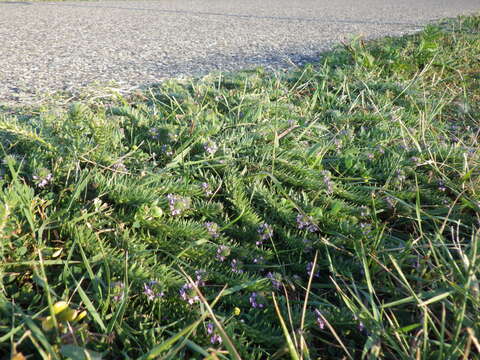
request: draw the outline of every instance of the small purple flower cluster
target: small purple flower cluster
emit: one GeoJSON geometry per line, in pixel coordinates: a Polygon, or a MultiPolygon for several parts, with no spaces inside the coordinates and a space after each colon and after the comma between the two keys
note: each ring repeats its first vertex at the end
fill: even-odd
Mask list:
{"type": "Polygon", "coordinates": [[[168,156],[168,157],[173,155],[173,152],[170,145],[164,144],[161,146],[161,150],[164,154],[164,155],[168,156]]]}
{"type": "Polygon", "coordinates": [[[206,271],[202,270],[196,270],[195,273],[195,280],[196,278],[195,284],[198,286],[196,287],[204,286],[205,284],[203,277],[206,273],[206,271]]]}
{"type": "Polygon", "coordinates": [[[195,290],[193,284],[189,283],[186,283],[181,287],[179,292],[182,299],[186,301],[191,305],[195,304],[194,303],[199,301],[200,299],[195,290]]]}
{"type": "Polygon", "coordinates": [[[354,320],[358,322],[358,327],[359,331],[363,333],[363,332],[367,332],[364,324],[360,319],[359,321],[359,319],[354,313],[354,320]]]}
{"type": "Polygon", "coordinates": [[[259,265],[263,264],[264,262],[264,257],[262,256],[258,256],[260,257],[256,257],[253,259],[253,263],[259,265]]]}
{"type": "Polygon", "coordinates": [[[445,186],[445,185],[441,180],[438,184],[438,190],[442,192],[444,192],[448,189],[445,186]]]}
{"type": "Polygon", "coordinates": [[[267,278],[271,280],[272,285],[275,289],[280,290],[281,286],[281,276],[278,274],[270,272],[267,273],[267,278]]]}
{"type": "MultiPolygon", "coordinates": [[[[313,268],[313,262],[308,262],[306,266],[306,269],[308,276],[312,276],[311,275],[313,268]]],[[[313,277],[319,278],[320,276],[320,274],[318,270],[317,271],[313,273],[313,277]]]]}
{"type": "Polygon", "coordinates": [[[185,198],[178,195],[172,194],[168,194],[167,197],[171,214],[172,216],[176,216],[182,214],[182,213],[190,208],[191,202],[190,198],[185,198]]]}
{"type": "Polygon", "coordinates": [[[203,182],[201,185],[201,187],[207,196],[209,196],[213,194],[213,193],[210,188],[210,184],[206,183],[208,182],[203,182]]]}
{"type": "Polygon", "coordinates": [[[309,232],[315,232],[319,231],[319,230],[318,226],[313,223],[314,220],[312,216],[302,215],[304,214],[298,214],[296,218],[297,225],[298,229],[302,230],[303,229],[307,230],[309,232]]]}
{"type": "Polygon", "coordinates": [[[323,183],[324,183],[326,187],[327,193],[333,193],[333,181],[331,180],[331,176],[329,171],[324,170],[321,173],[323,177],[323,183]]]}
{"type": "Polygon", "coordinates": [[[243,264],[241,263],[243,262],[236,260],[238,259],[233,259],[231,263],[231,266],[232,272],[239,274],[243,273],[244,272],[242,268],[241,268],[243,264]]]}
{"type": "Polygon", "coordinates": [[[220,237],[218,224],[217,224],[214,222],[205,222],[205,224],[204,225],[207,230],[208,234],[213,238],[217,238],[220,237]]]}
{"type": "Polygon", "coordinates": [[[271,238],[273,235],[273,230],[272,226],[266,223],[262,223],[259,227],[257,231],[260,237],[260,240],[256,241],[256,245],[259,246],[261,246],[262,245],[264,240],[271,238]]]}
{"type": "Polygon", "coordinates": [[[364,332],[365,330],[365,326],[362,321],[360,321],[358,327],[360,332],[364,332]]]}
{"type": "Polygon", "coordinates": [[[224,245],[220,245],[217,249],[216,256],[216,258],[222,262],[230,255],[230,248],[224,245]]]}
{"type": "Polygon", "coordinates": [[[336,146],[337,150],[341,148],[342,146],[342,140],[337,138],[336,137],[333,141],[334,145],[336,146]]]}
{"type": "Polygon", "coordinates": [[[217,151],[218,150],[218,146],[212,141],[208,141],[204,144],[204,148],[205,152],[209,154],[210,155],[214,155],[217,151]]]}
{"type": "Polygon", "coordinates": [[[127,170],[127,168],[123,162],[118,162],[114,164],[113,163],[112,168],[115,170],[121,172],[126,172],[127,170]]]}
{"type": "Polygon", "coordinates": [[[372,231],[371,226],[370,224],[366,223],[360,223],[360,228],[361,228],[364,235],[367,235],[372,231]]]}
{"type": "Polygon", "coordinates": [[[180,295],[180,297],[184,300],[188,302],[188,304],[192,305],[200,300],[200,298],[197,293],[195,289],[195,285],[197,288],[205,285],[203,278],[205,271],[201,270],[197,270],[196,272],[195,270],[195,278],[196,280],[193,285],[192,283],[187,283],[182,286],[179,291],[180,295]]]}
{"type": "Polygon", "coordinates": [[[208,323],[207,326],[207,334],[210,335],[211,335],[210,340],[211,344],[220,344],[222,343],[222,339],[219,335],[214,333],[214,329],[215,327],[213,323],[208,323]]]}
{"type": "Polygon", "coordinates": [[[159,129],[155,127],[153,127],[149,129],[149,134],[151,138],[156,140],[157,139],[159,138],[159,129]]]}
{"type": "Polygon", "coordinates": [[[165,295],[163,291],[155,291],[157,290],[156,288],[158,284],[158,282],[154,280],[144,284],[144,289],[143,293],[146,295],[148,300],[153,300],[157,298],[161,298],[165,295]]]}
{"type": "Polygon", "coordinates": [[[316,316],[316,320],[318,327],[322,330],[323,330],[325,326],[325,322],[321,313],[318,309],[315,309],[314,311],[316,316]]]}
{"type": "Polygon", "coordinates": [[[36,182],[37,187],[42,188],[46,187],[53,179],[53,177],[51,173],[49,173],[42,177],[41,176],[33,175],[32,177],[36,182]]]}
{"type": "Polygon", "coordinates": [[[253,308],[257,308],[261,309],[264,308],[264,304],[259,301],[258,296],[256,292],[253,292],[249,298],[249,301],[251,305],[253,308]]]}

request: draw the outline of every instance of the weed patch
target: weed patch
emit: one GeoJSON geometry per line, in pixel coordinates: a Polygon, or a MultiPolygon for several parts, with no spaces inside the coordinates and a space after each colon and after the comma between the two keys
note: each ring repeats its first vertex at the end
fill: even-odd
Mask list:
{"type": "Polygon", "coordinates": [[[479,223],[480,19],[477,15],[430,27],[416,35],[364,43],[359,40],[326,54],[321,62],[283,75],[272,74],[260,69],[184,82],[170,81],[133,96],[103,103],[100,99],[73,103],[67,108],[3,109],[0,118],[1,161],[0,228],[0,353],[52,359],[122,358],[297,359],[381,358],[388,359],[469,359],[479,355],[479,223]]]}

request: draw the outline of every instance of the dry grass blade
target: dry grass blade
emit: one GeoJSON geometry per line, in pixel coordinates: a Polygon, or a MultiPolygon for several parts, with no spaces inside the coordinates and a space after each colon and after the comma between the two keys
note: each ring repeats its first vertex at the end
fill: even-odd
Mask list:
{"type": "Polygon", "coordinates": [[[305,322],[306,313],[308,302],[309,295],[317,263],[318,255],[318,251],[316,251],[312,265],[312,268],[309,275],[309,279],[307,287],[304,301],[303,306],[300,327],[300,336],[301,340],[300,347],[300,353],[302,358],[303,358],[305,343],[303,333],[305,322]]]}
{"type": "Polygon", "coordinates": [[[333,327],[323,315],[323,314],[320,313],[319,315],[330,331],[348,357],[348,358],[352,360],[354,359],[353,357],[333,327]]]}
{"type": "Polygon", "coordinates": [[[298,353],[285,322],[282,315],[280,310],[274,293],[272,293],[272,298],[274,303],[274,307],[275,309],[283,331],[284,336],[287,342],[287,344],[292,360],[299,360],[302,358],[301,357],[298,353]]]}

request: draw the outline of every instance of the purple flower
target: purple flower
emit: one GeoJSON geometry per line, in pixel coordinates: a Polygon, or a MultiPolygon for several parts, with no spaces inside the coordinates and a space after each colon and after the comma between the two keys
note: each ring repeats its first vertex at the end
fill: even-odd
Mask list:
{"type": "Polygon", "coordinates": [[[200,300],[200,299],[195,289],[195,286],[198,287],[204,286],[205,284],[203,277],[206,273],[204,270],[196,270],[195,273],[195,280],[194,284],[191,283],[187,283],[182,286],[179,291],[181,298],[186,301],[191,305],[200,300]]]}
{"type": "Polygon", "coordinates": [[[214,329],[215,327],[213,323],[209,322],[207,325],[207,334],[210,335],[211,335],[210,340],[211,343],[214,344],[218,343],[218,344],[222,343],[222,339],[219,335],[215,334],[214,333],[214,329]]]}
{"type": "MultiPolygon", "coordinates": [[[[312,276],[311,275],[313,268],[313,262],[308,262],[306,266],[306,270],[308,274],[308,276],[312,276]]],[[[319,271],[317,271],[313,273],[313,277],[318,277],[316,278],[320,277],[320,275],[319,271]]]]}
{"type": "Polygon", "coordinates": [[[327,193],[332,193],[333,191],[333,181],[331,180],[331,176],[329,171],[328,171],[325,170],[320,173],[323,175],[323,181],[326,187],[327,193]]]}
{"type": "Polygon", "coordinates": [[[219,229],[218,224],[217,224],[214,222],[206,222],[204,225],[206,228],[209,235],[213,238],[218,238],[219,236],[219,229]]]}
{"type": "Polygon", "coordinates": [[[202,270],[196,270],[195,273],[195,279],[196,277],[195,285],[196,283],[197,287],[204,286],[205,284],[204,279],[203,281],[203,276],[206,275],[206,271],[202,270]]]}
{"type": "Polygon", "coordinates": [[[256,292],[253,292],[249,298],[250,303],[253,308],[264,308],[264,304],[259,302],[258,301],[258,297],[256,292]]]}
{"type": "Polygon", "coordinates": [[[149,129],[149,135],[150,135],[152,139],[158,139],[159,137],[159,129],[155,127],[153,127],[149,129]]]}
{"type": "Polygon", "coordinates": [[[231,266],[232,272],[239,274],[243,273],[244,271],[240,268],[242,267],[242,263],[236,259],[233,259],[231,263],[231,266]]]}
{"type": "Polygon", "coordinates": [[[118,162],[114,164],[113,163],[112,168],[118,171],[125,172],[127,171],[127,169],[124,163],[122,162],[118,162]]]}
{"type": "Polygon", "coordinates": [[[263,240],[265,240],[271,238],[273,235],[273,230],[272,226],[266,223],[262,223],[259,227],[257,231],[259,235],[261,240],[257,241],[256,240],[256,245],[259,246],[263,244],[263,240]]]}
{"type": "Polygon", "coordinates": [[[185,211],[189,209],[191,204],[191,199],[189,198],[185,198],[178,195],[172,194],[168,194],[167,197],[171,214],[172,216],[176,216],[181,214],[185,211]]]}
{"type": "Polygon", "coordinates": [[[167,156],[172,156],[173,154],[173,152],[170,146],[166,144],[163,144],[161,147],[161,151],[167,156]]]}
{"type": "Polygon", "coordinates": [[[385,155],[385,151],[383,147],[379,145],[376,147],[376,148],[379,153],[383,155],[384,153],[385,155]]]}
{"type": "Polygon", "coordinates": [[[215,334],[211,336],[210,341],[212,344],[216,344],[216,343],[220,344],[222,343],[222,339],[220,335],[215,334]]]}
{"type": "Polygon", "coordinates": [[[207,196],[209,196],[213,194],[213,193],[210,188],[210,186],[207,182],[203,182],[201,185],[202,188],[207,196]]]}
{"type": "Polygon", "coordinates": [[[53,177],[51,173],[49,173],[44,176],[33,175],[32,178],[35,180],[37,187],[42,188],[46,187],[51,181],[52,181],[53,177]]]}
{"type": "Polygon", "coordinates": [[[220,245],[217,249],[216,258],[222,262],[230,255],[230,248],[224,245],[220,245]]]}
{"type": "Polygon", "coordinates": [[[270,272],[267,273],[267,278],[270,279],[273,287],[278,290],[281,288],[281,276],[278,274],[270,272]]]}
{"type": "Polygon", "coordinates": [[[210,155],[211,155],[215,154],[218,149],[218,146],[213,141],[209,141],[204,144],[204,148],[205,152],[206,152],[210,155]]]}
{"type": "Polygon", "coordinates": [[[360,332],[364,332],[365,331],[365,327],[364,323],[360,320],[358,318],[355,314],[353,316],[355,321],[358,321],[358,328],[360,332]]]}
{"type": "Polygon", "coordinates": [[[160,298],[164,296],[164,293],[161,291],[156,292],[154,288],[158,285],[158,282],[153,280],[146,283],[144,285],[144,289],[143,293],[146,295],[148,300],[153,300],[156,298],[160,298]]]}
{"type": "Polygon", "coordinates": [[[446,188],[443,182],[439,182],[438,190],[442,192],[445,192],[446,190],[446,188]]]}
{"type": "Polygon", "coordinates": [[[179,292],[182,299],[186,301],[191,305],[195,304],[194,303],[199,301],[200,299],[195,290],[193,284],[189,283],[186,283],[181,287],[179,292]]]}
{"type": "Polygon", "coordinates": [[[321,313],[318,309],[315,309],[314,311],[316,315],[316,320],[317,324],[321,330],[323,330],[325,326],[325,321],[324,323],[323,317],[321,313]]]}
{"type": "Polygon", "coordinates": [[[298,229],[304,229],[310,232],[315,232],[319,231],[319,230],[318,226],[313,223],[314,220],[312,216],[302,215],[303,214],[298,214],[296,220],[298,229]]]}
{"type": "Polygon", "coordinates": [[[375,157],[373,153],[368,153],[367,156],[368,160],[373,160],[375,157]]]}
{"type": "Polygon", "coordinates": [[[371,232],[371,228],[370,224],[364,223],[360,223],[360,228],[361,228],[363,233],[366,235],[367,235],[371,232]]]}
{"type": "Polygon", "coordinates": [[[143,293],[147,296],[148,300],[153,300],[155,297],[155,293],[151,287],[147,284],[144,284],[144,291],[143,293]]]}
{"type": "Polygon", "coordinates": [[[260,257],[256,257],[253,259],[253,263],[256,264],[263,264],[264,260],[264,257],[262,256],[258,256],[260,257]]]}
{"type": "Polygon", "coordinates": [[[360,332],[364,332],[365,328],[365,326],[362,321],[360,321],[358,327],[360,332]]]}

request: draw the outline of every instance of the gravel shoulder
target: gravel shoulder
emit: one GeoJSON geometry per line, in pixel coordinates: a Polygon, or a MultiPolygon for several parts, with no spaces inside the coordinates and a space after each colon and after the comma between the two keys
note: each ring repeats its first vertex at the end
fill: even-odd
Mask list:
{"type": "Polygon", "coordinates": [[[305,0],[301,1],[273,0],[254,1],[218,0],[161,0],[157,1],[47,2],[20,3],[0,1],[0,103],[19,103],[33,101],[41,94],[59,91],[77,92],[94,84],[111,84],[122,89],[130,89],[173,77],[202,75],[212,71],[228,71],[261,66],[278,69],[317,59],[321,53],[340,41],[359,35],[370,38],[388,35],[398,35],[418,31],[424,24],[442,18],[480,11],[479,0],[362,0],[305,0]]]}

